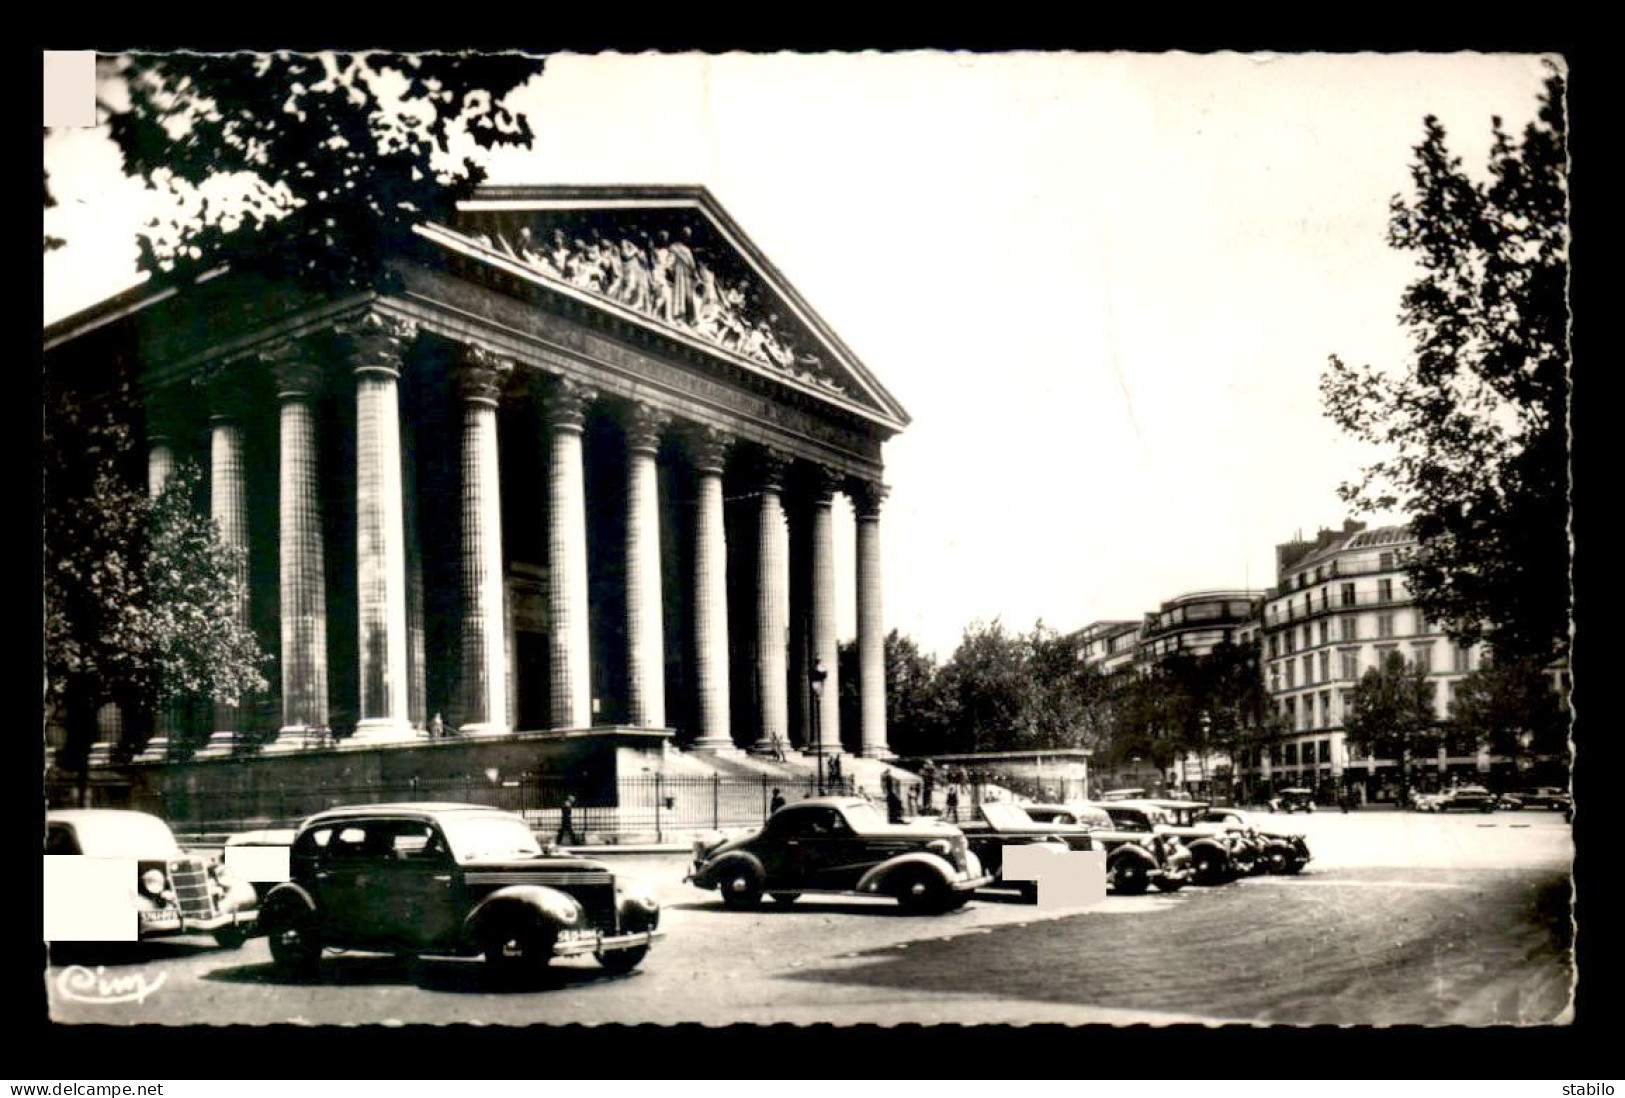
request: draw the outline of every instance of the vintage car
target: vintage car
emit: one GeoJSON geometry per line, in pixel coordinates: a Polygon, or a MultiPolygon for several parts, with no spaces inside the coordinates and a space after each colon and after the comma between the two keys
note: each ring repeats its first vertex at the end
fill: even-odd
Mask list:
{"type": "Polygon", "coordinates": [[[555,958],[591,954],[609,971],[626,972],[643,960],[659,931],[660,905],[650,893],[617,877],[601,862],[544,850],[523,817],[495,808],[467,804],[407,803],[348,806],[325,811],[304,820],[290,849],[290,880],[270,890],[260,916],[276,963],[282,969],[308,972],[317,966],[325,949],[379,951],[410,957],[419,955],[480,956],[500,976],[536,976],[555,958]]]}
{"type": "Polygon", "coordinates": [[[1278,796],[1271,806],[1273,812],[1277,806],[1286,813],[1300,812],[1313,813],[1316,809],[1315,790],[1299,787],[1280,789],[1278,796]]]}
{"type": "MultiPolygon", "coordinates": [[[[1003,885],[1004,850],[1010,846],[1037,843],[1061,844],[1071,850],[1086,851],[1096,849],[1087,826],[1036,820],[1018,803],[998,801],[981,803],[972,810],[971,818],[957,823],[986,872],[993,876],[995,885],[1003,885]]],[[[1037,898],[1036,882],[1021,882],[1016,887],[1029,901],[1037,898]]]]}
{"type": "Polygon", "coordinates": [[[830,796],[808,798],[777,810],[760,829],[734,839],[712,834],[695,838],[692,869],[686,878],[699,888],[718,890],[727,907],[755,909],[765,892],[781,904],[793,903],[804,892],[850,892],[894,897],[904,909],[918,913],[940,913],[963,905],[976,889],[992,883],[960,829],[929,816],[896,825],[888,822],[883,812],[863,798],[830,796]]]}
{"type": "Polygon", "coordinates": [[[1553,811],[1568,811],[1572,809],[1573,800],[1571,795],[1567,790],[1556,787],[1539,787],[1517,794],[1524,808],[1542,808],[1553,811]]]}
{"type": "Polygon", "coordinates": [[[1196,823],[1218,823],[1247,835],[1258,849],[1260,869],[1273,874],[1299,874],[1312,858],[1305,837],[1301,833],[1270,830],[1260,827],[1253,818],[1241,810],[1229,807],[1209,806],[1195,816],[1196,823]]]}
{"type": "Polygon", "coordinates": [[[1168,814],[1170,832],[1178,837],[1190,854],[1193,881],[1198,884],[1215,885],[1263,871],[1262,852],[1259,845],[1242,829],[1229,826],[1220,821],[1206,821],[1199,818],[1210,806],[1208,802],[1168,799],[1148,799],[1140,803],[1158,807],[1168,814]]]}
{"type": "Polygon", "coordinates": [[[1464,810],[1469,811],[1491,812],[1495,810],[1498,804],[1496,796],[1486,788],[1480,785],[1463,785],[1443,792],[1434,799],[1427,810],[1435,812],[1458,811],[1464,810]]]}
{"type": "Polygon", "coordinates": [[[1172,832],[1168,815],[1156,807],[1120,800],[1100,805],[1111,821],[1107,828],[1091,828],[1091,839],[1107,853],[1107,880],[1113,891],[1124,895],[1144,893],[1151,885],[1164,892],[1176,892],[1191,880],[1191,855],[1172,832]]]}
{"type": "Polygon", "coordinates": [[[166,936],[209,933],[225,948],[237,948],[256,927],[259,911],[255,890],[213,859],[183,852],[167,824],[156,816],[134,811],[107,809],[50,810],[46,816],[45,853],[45,937],[47,941],[133,941],[166,936]]]}

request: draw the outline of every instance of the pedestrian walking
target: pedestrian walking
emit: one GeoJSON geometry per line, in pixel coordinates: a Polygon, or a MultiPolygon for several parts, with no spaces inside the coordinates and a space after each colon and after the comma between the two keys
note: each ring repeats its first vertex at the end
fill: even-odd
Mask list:
{"type": "Polygon", "coordinates": [[[840,752],[835,752],[830,755],[828,766],[828,775],[831,784],[838,787],[842,784],[843,774],[840,752]]]}
{"type": "Polygon", "coordinates": [[[781,738],[780,738],[776,732],[771,736],[770,747],[770,758],[780,762],[786,762],[781,738]]]}
{"type": "Polygon", "coordinates": [[[780,788],[774,788],[772,792],[769,808],[769,815],[772,815],[785,806],[786,800],[780,788]]]}
{"type": "Polygon", "coordinates": [[[902,800],[898,793],[896,780],[888,773],[882,776],[887,810],[888,821],[892,823],[902,823],[904,818],[904,809],[902,800]]]}
{"type": "Polygon", "coordinates": [[[951,821],[957,822],[959,818],[958,812],[959,800],[958,785],[950,784],[947,788],[945,800],[946,814],[951,821]]]}
{"type": "Polygon", "coordinates": [[[580,839],[574,830],[573,821],[573,809],[577,801],[572,794],[566,794],[561,805],[561,816],[559,829],[555,840],[557,845],[580,845],[580,839]]]}

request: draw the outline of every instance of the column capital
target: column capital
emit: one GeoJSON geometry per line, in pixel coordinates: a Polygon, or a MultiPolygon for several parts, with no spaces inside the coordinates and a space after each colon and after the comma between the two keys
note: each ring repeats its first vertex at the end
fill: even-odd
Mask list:
{"type": "Polygon", "coordinates": [[[234,422],[241,418],[244,410],[244,387],[234,363],[214,363],[197,374],[194,383],[204,395],[207,412],[211,423],[234,422]]]}
{"type": "Polygon", "coordinates": [[[260,362],[271,371],[276,383],[278,398],[282,400],[313,397],[320,393],[323,373],[319,357],[303,340],[283,338],[260,349],[257,356],[260,362]]]}
{"type": "Polygon", "coordinates": [[[174,439],[183,433],[183,409],[187,402],[183,393],[175,386],[167,386],[149,391],[142,400],[146,416],[146,430],[149,443],[174,439]]]}
{"type": "Polygon", "coordinates": [[[465,402],[496,404],[506,383],[514,372],[514,359],[477,345],[467,345],[462,350],[454,370],[454,377],[458,393],[465,402]]]}
{"type": "Polygon", "coordinates": [[[852,501],[855,515],[858,519],[878,519],[882,504],[890,493],[890,488],[880,482],[851,478],[844,484],[844,489],[852,501]]]}
{"type": "Polygon", "coordinates": [[[820,465],[811,464],[802,467],[799,483],[800,490],[808,503],[817,506],[831,506],[835,492],[840,486],[840,478],[832,471],[820,465]]]}
{"type": "Polygon", "coordinates": [[[780,492],[784,490],[787,472],[793,459],[788,452],[772,447],[763,446],[758,448],[754,456],[753,470],[758,486],[767,491],[780,492]]]}
{"type": "Polygon", "coordinates": [[[622,420],[627,439],[628,448],[633,452],[651,453],[657,450],[664,430],[672,422],[669,414],[645,402],[636,402],[629,409],[622,420]]]}
{"type": "Polygon", "coordinates": [[[333,330],[340,340],[351,367],[355,372],[382,371],[398,377],[402,358],[408,346],[417,333],[417,324],[376,309],[367,309],[358,315],[335,324],[333,330]]]}
{"type": "Polygon", "coordinates": [[[554,428],[580,431],[584,425],[586,409],[598,396],[597,391],[584,383],[565,377],[555,377],[542,396],[542,403],[548,423],[554,428]]]}
{"type": "Polygon", "coordinates": [[[707,426],[693,426],[684,432],[684,441],[696,469],[701,472],[722,473],[728,452],[736,441],[732,435],[718,428],[707,426]]]}

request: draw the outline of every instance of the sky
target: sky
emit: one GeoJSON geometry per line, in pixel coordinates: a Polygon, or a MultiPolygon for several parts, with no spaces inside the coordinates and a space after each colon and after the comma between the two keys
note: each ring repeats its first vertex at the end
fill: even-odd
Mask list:
{"type": "MultiPolygon", "coordinates": [[[[1410,192],[1409,166],[1427,114],[1438,116],[1468,170],[1482,168],[1496,114],[1515,134],[1533,117],[1546,69],[1537,54],[1248,54],[920,53],[557,56],[511,100],[537,131],[533,149],[490,154],[491,183],[702,183],[913,418],[883,451],[890,494],[881,518],[885,623],[945,660],[972,622],[1073,630],[1102,619],[1134,619],[1185,592],[1273,585],[1275,544],[1348,518],[1335,490],[1376,455],[1344,437],[1321,412],[1318,384],[1329,357],[1390,368],[1404,364],[1410,344],[1396,317],[1413,260],[1385,243],[1390,198],[1410,192]]],[[[52,130],[44,154],[59,205],[45,225],[70,245],[45,257],[45,321],[51,322],[132,284],[142,197],[100,129],[52,130]]],[[[854,635],[851,512],[839,504],[836,534],[841,636],[854,635]]]]}

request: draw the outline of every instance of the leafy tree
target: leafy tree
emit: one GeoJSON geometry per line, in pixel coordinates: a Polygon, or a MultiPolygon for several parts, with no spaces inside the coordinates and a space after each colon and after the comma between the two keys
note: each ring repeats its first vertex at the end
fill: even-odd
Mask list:
{"type": "Polygon", "coordinates": [[[1450,714],[1458,729],[1493,753],[1518,760],[1527,767],[1539,756],[1565,756],[1567,751],[1568,717],[1562,697],[1557,693],[1539,660],[1485,662],[1460,682],[1450,705],[1450,714]]]}
{"type": "Polygon", "coordinates": [[[1026,673],[1024,645],[1020,637],[1007,633],[999,619],[990,623],[976,622],[964,629],[961,642],[940,671],[942,696],[949,713],[944,748],[956,752],[1007,749],[1020,740],[1024,699],[1029,684],[1026,673]]]}
{"type": "Polygon", "coordinates": [[[1356,685],[1345,727],[1348,741],[1377,755],[1397,757],[1400,764],[1401,802],[1409,797],[1411,760],[1419,747],[1437,740],[1438,732],[1434,703],[1435,686],[1421,668],[1407,661],[1396,651],[1390,652],[1380,667],[1368,670],[1356,685]]]}
{"type": "Polygon", "coordinates": [[[1325,411],[1344,431],[1391,454],[1339,489],[1343,499],[1364,511],[1403,509],[1420,544],[1406,564],[1410,589],[1422,609],[1462,643],[1486,637],[1500,658],[1551,661],[1566,645],[1570,599],[1567,483],[1568,244],[1564,81],[1555,71],[1547,80],[1536,119],[1516,142],[1495,118],[1486,180],[1473,179],[1449,150],[1439,120],[1429,115],[1411,169],[1415,195],[1391,202],[1389,243],[1416,256],[1422,272],[1404,293],[1400,318],[1415,340],[1413,360],[1399,373],[1350,368],[1334,356],[1320,383],[1325,411]]]}
{"type": "Polygon", "coordinates": [[[173,210],[167,219],[155,218],[139,239],[140,269],[157,274],[193,275],[221,261],[267,267],[277,273],[323,284],[365,284],[377,280],[381,260],[409,240],[414,224],[440,219],[486,177],[483,168],[469,155],[475,147],[528,146],[533,136],[526,118],[502,105],[508,94],[542,72],[542,59],[518,54],[277,53],[271,54],[131,54],[115,62],[128,96],[127,107],[103,102],[127,172],[168,196],[173,210]],[[229,182],[222,201],[219,181],[229,182]]]}
{"type": "Polygon", "coordinates": [[[234,610],[238,593],[238,550],[224,544],[216,525],[197,508],[201,471],[191,463],[180,465],[158,498],[152,501],[109,467],[115,455],[108,453],[88,492],[48,505],[46,526],[45,639],[47,700],[68,733],[58,764],[79,771],[96,736],[96,712],[104,703],[117,703],[125,717],[126,746],[137,746],[150,732],[154,713],[172,702],[204,699],[233,702],[268,685],[260,669],[266,658],[251,631],[237,623],[234,610]]]}

